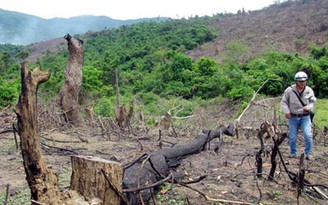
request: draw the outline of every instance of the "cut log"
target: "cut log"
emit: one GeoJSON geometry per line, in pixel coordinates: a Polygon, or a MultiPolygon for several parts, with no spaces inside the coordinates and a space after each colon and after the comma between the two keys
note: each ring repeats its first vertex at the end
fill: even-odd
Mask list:
{"type": "Polygon", "coordinates": [[[118,162],[110,161],[95,157],[75,156],[71,157],[72,168],[71,185],[70,189],[77,191],[81,195],[85,197],[87,201],[95,200],[93,198],[98,198],[102,201],[104,205],[120,205],[120,198],[116,191],[122,192],[122,184],[123,168],[118,162]],[[116,190],[113,189],[113,186],[118,189],[116,190]],[[106,180],[107,178],[111,183],[111,184],[106,180]],[[103,173],[106,173],[106,177],[105,177],[103,173]]]}

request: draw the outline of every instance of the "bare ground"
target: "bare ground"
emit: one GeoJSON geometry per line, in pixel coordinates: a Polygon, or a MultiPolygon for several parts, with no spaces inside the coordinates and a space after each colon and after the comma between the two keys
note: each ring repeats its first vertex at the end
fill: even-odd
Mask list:
{"type": "MultiPolygon", "coordinates": [[[[265,141],[265,150],[267,154],[263,154],[263,177],[259,179],[256,175],[256,166],[255,155],[260,149],[260,140],[256,137],[258,130],[252,129],[245,123],[240,123],[242,127],[247,129],[240,129],[236,137],[223,136],[223,141],[212,141],[208,149],[184,159],[178,169],[186,171],[188,175],[185,180],[195,179],[200,176],[206,175],[205,179],[200,182],[190,185],[194,190],[174,184],[165,183],[157,196],[157,204],[232,204],[239,202],[254,204],[297,204],[297,190],[283,168],[282,161],[278,159],[279,164],[276,171],[274,181],[267,180],[271,166],[269,154],[273,143],[270,138],[265,141]],[[207,199],[198,192],[205,194],[209,198],[207,199]],[[219,146],[218,151],[214,148],[219,146]]],[[[100,127],[87,125],[78,128],[52,129],[45,129],[41,133],[44,151],[47,162],[59,175],[60,185],[63,190],[68,189],[71,175],[70,158],[73,151],[82,155],[97,156],[106,159],[116,160],[124,164],[129,162],[147,152],[159,149],[159,127],[153,128],[138,124],[134,126],[134,132],[122,132],[120,137],[113,132],[109,141],[108,136],[103,136],[100,127]]],[[[8,204],[29,204],[29,191],[25,177],[22,158],[16,147],[13,133],[0,134],[0,204],[5,201],[6,188],[9,183],[9,192],[8,204]]],[[[162,139],[165,147],[173,146],[169,142],[176,144],[181,144],[189,142],[195,138],[202,128],[208,128],[208,124],[221,125],[228,125],[227,119],[219,118],[227,111],[223,109],[215,109],[219,111],[198,111],[197,119],[190,119],[188,128],[180,124],[175,126],[177,137],[171,129],[162,132],[162,139]],[[212,117],[205,119],[212,112],[212,117]],[[191,128],[191,124],[196,125],[191,128]]],[[[306,174],[305,178],[315,185],[328,195],[328,147],[327,134],[317,129],[314,143],[315,161],[305,161],[306,174]]],[[[299,204],[327,204],[327,200],[321,199],[311,187],[306,187],[299,199],[299,204]]],[[[300,160],[287,158],[289,152],[288,139],[285,139],[280,148],[283,158],[288,170],[298,174],[300,160]]],[[[12,125],[1,122],[1,131],[10,129],[12,125]]],[[[246,122],[254,121],[255,117],[250,114],[245,114],[246,122]]],[[[304,143],[300,135],[299,146],[301,152],[304,148],[304,143]]],[[[265,118],[257,118],[258,128],[265,118]]],[[[282,125],[281,129],[287,128],[282,125]]]]}

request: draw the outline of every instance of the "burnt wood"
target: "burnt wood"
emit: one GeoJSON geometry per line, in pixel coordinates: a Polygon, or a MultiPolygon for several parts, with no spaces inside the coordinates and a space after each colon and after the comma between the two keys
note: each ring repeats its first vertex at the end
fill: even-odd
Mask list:
{"type": "Polygon", "coordinates": [[[171,175],[170,181],[175,182],[173,181],[184,177],[184,173],[172,171],[173,169],[179,166],[182,160],[191,155],[198,153],[203,150],[210,141],[216,138],[220,138],[224,134],[230,136],[234,136],[234,126],[232,123],[227,127],[221,127],[215,130],[210,130],[197,136],[193,142],[159,150],[145,154],[136,160],[125,166],[123,178],[123,190],[135,190],[131,193],[126,191],[126,195],[130,202],[137,205],[143,203],[147,204],[152,196],[157,192],[160,184],[155,183],[166,178],[171,175]],[[151,188],[144,189],[145,185],[146,186],[151,188]],[[148,186],[152,184],[155,184],[154,186],[148,186]]]}

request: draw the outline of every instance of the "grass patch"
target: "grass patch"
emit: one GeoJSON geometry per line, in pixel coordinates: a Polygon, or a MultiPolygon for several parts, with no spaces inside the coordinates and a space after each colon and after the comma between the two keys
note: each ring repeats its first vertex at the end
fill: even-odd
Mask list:
{"type": "MultiPolygon", "coordinates": [[[[27,187],[25,187],[25,188],[17,190],[13,192],[14,191],[11,191],[9,196],[8,197],[7,205],[29,205],[31,204],[30,197],[30,189],[27,187]]],[[[4,191],[3,190],[0,194],[0,204],[4,204],[5,200],[6,192],[4,191]]],[[[10,186],[9,189],[11,188],[10,186]]]]}
{"type": "Polygon", "coordinates": [[[319,99],[318,98],[317,103],[314,109],[315,114],[314,119],[314,124],[320,128],[321,129],[325,128],[324,127],[324,126],[328,126],[328,99],[319,99]]]}

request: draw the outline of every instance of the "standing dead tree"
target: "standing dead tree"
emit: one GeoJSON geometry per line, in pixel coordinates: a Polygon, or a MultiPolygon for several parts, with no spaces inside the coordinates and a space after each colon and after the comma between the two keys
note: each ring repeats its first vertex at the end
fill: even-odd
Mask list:
{"type": "Polygon", "coordinates": [[[79,125],[81,122],[79,111],[78,99],[81,85],[82,85],[82,74],[83,62],[84,56],[83,41],[75,38],[68,34],[64,36],[68,43],[69,56],[68,63],[65,74],[66,79],[64,84],[61,89],[59,94],[60,98],[60,105],[64,114],[64,118],[66,122],[75,125],[79,125]]]}
{"type": "Polygon", "coordinates": [[[261,155],[262,155],[265,150],[264,149],[264,136],[266,133],[266,139],[271,138],[273,138],[272,139],[274,143],[272,148],[271,157],[271,166],[270,173],[268,178],[269,180],[273,180],[274,178],[274,174],[277,166],[277,162],[276,158],[280,144],[282,143],[287,136],[287,133],[281,133],[281,131],[276,127],[274,123],[270,123],[266,121],[261,126],[257,136],[259,138],[260,142],[260,150],[257,152],[256,157],[257,173],[257,177],[260,178],[262,177],[262,169],[263,163],[261,155]]]}
{"type": "Polygon", "coordinates": [[[37,111],[37,94],[38,86],[49,79],[50,75],[49,71],[42,72],[39,66],[32,71],[28,69],[25,63],[23,63],[21,71],[22,90],[17,104],[14,110],[17,116],[18,132],[20,136],[20,143],[26,176],[27,181],[31,191],[31,198],[36,201],[53,205],[62,204],[62,199],[58,184],[58,178],[57,174],[47,167],[41,149],[40,137],[38,132],[37,111]]]}
{"type": "Polygon", "coordinates": [[[117,106],[114,110],[115,114],[115,118],[116,122],[121,129],[123,129],[127,127],[130,127],[130,122],[134,112],[134,105],[132,100],[130,103],[130,108],[128,113],[126,106],[123,104],[122,106],[120,100],[119,81],[118,75],[118,71],[116,68],[115,72],[116,86],[117,105],[117,106]]]}
{"type": "MultiPolygon", "coordinates": [[[[37,94],[38,86],[42,83],[50,79],[50,71],[42,72],[39,66],[32,71],[28,69],[25,63],[22,66],[22,90],[17,104],[14,110],[17,117],[17,130],[20,136],[20,145],[22,152],[23,162],[26,174],[26,179],[31,191],[31,198],[32,204],[62,205],[65,204],[78,204],[71,195],[65,196],[60,190],[58,182],[58,175],[46,165],[45,159],[42,153],[40,135],[38,129],[37,94]]],[[[120,200],[117,196],[112,188],[108,186],[109,182],[115,184],[119,191],[121,190],[123,169],[120,164],[110,161],[94,158],[78,156],[72,156],[72,170],[71,191],[76,191],[87,199],[99,199],[101,204],[112,205],[118,205],[120,200]]]]}
{"type": "Polygon", "coordinates": [[[293,185],[297,186],[297,201],[299,201],[299,197],[301,196],[301,192],[307,187],[312,188],[307,190],[313,196],[326,200],[328,200],[328,196],[318,187],[323,186],[319,184],[314,185],[310,183],[310,181],[305,178],[304,163],[304,154],[301,155],[300,160],[299,173],[295,173],[289,170],[288,169],[281,152],[280,153],[279,147],[287,136],[287,133],[283,133],[276,127],[274,123],[264,122],[261,126],[260,130],[258,134],[258,139],[259,137],[261,147],[256,155],[257,175],[260,178],[262,175],[262,167],[263,165],[261,156],[264,151],[264,135],[267,134],[266,138],[272,138],[274,145],[273,143],[271,154],[271,167],[270,172],[268,178],[270,180],[274,180],[274,174],[277,166],[277,162],[276,157],[279,156],[281,162],[284,169],[287,174],[293,185]]]}

